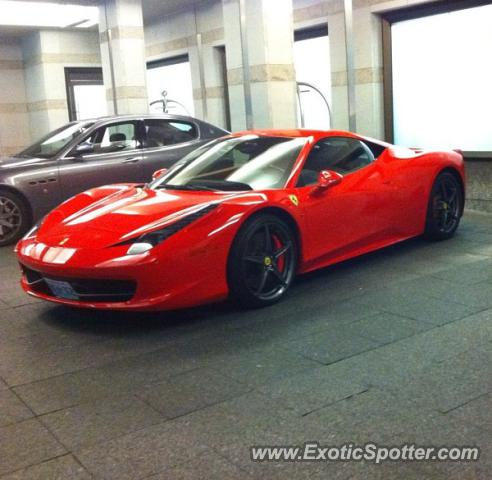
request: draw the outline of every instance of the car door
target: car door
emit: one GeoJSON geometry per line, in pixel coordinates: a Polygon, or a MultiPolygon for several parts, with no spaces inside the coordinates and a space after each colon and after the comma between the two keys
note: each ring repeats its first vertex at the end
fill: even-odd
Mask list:
{"type": "Polygon", "coordinates": [[[304,206],[304,212],[308,228],[305,241],[306,261],[316,261],[325,256],[327,260],[355,253],[390,236],[391,192],[383,169],[368,145],[358,139],[342,136],[325,138],[314,145],[305,162],[297,183],[300,205],[304,206]],[[318,174],[324,170],[333,170],[343,175],[343,179],[338,185],[325,189],[316,189],[318,174]]]}
{"type": "Polygon", "coordinates": [[[187,154],[208,140],[201,140],[198,126],[194,122],[182,120],[153,118],[143,120],[144,137],[143,142],[144,148],[143,153],[142,170],[146,177],[146,181],[150,180],[154,172],[162,168],[168,168],[182,158],[187,154]]]}
{"type": "Polygon", "coordinates": [[[142,182],[144,176],[141,171],[142,150],[141,131],[141,125],[139,121],[130,120],[110,123],[99,127],[89,133],[63,158],[59,162],[59,172],[62,196],[67,198],[91,188],[109,184],[131,182],[142,182]]]}

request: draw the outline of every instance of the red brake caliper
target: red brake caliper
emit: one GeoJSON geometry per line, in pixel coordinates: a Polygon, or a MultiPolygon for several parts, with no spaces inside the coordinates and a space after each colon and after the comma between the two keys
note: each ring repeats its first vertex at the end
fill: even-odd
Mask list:
{"type": "MultiPolygon", "coordinates": [[[[273,235],[273,239],[274,251],[278,251],[279,249],[283,247],[283,245],[276,235],[273,235]]],[[[277,262],[278,270],[281,272],[283,272],[285,265],[284,255],[281,255],[277,262]]]]}

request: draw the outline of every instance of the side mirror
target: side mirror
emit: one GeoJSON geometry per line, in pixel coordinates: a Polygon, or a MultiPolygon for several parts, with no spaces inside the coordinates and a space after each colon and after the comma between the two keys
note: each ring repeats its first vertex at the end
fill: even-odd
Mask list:
{"type": "Polygon", "coordinates": [[[155,180],[159,177],[166,173],[168,170],[167,168],[163,168],[154,172],[152,176],[152,180],[155,180]]]}
{"type": "Polygon", "coordinates": [[[81,157],[88,154],[94,153],[94,146],[88,143],[82,143],[78,145],[77,145],[73,151],[73,156],[77,158],[77,157],[81,157]]]}
{"type": "Polygon", "coordinates": [[[343,176],[337,172],[330,170],[324,170],[319,173],[318,178],[317,189],[326,189],[332,187],[342,182],[343,176]]]}

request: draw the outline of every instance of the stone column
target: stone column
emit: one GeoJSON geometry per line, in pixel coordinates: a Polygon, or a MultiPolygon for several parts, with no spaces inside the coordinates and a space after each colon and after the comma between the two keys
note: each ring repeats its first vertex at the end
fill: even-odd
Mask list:
{"type": "MultiPolygon", "coordinates": [[[[356,117],[357,132],[369,136],[384,139],[383,110],[382,59],[382,46],[381,19],[373,13],[372,8],[366,0],[354,1],[353,20],[353,25],[355,53],[354,61],[356,117]]],[[[343,1],[337,0],[331,6],[331,10],[328,17],[332,78],[333,128],[347,130],[349,126],[346,50],[343,1]]]]}
{"type": "Polygon", "coordinates": [[[223,0],[223,7],[230,105],[232,130],[248,128],[297,128],[295,72],[293,62],[293,13],[292,0],[223,0]],[[242,24],[241,14],[246,19],[242,24]],[[248,65],[242,65],[247,59],[248,65]]]}
{"type": "Polygon", "coordinates": [[[106,88],[108,105],[108,113],[127,114],[148,112],[148,102],[146,82],[146,70],[144,36],[141,0],[106,0],[100,4],[99,18],[100,46],[104,80],[106,88]]]}
{"type": "Polygon", "coordinates": [[[372,12],[370,7],[366,5],[354,9],[354,27],[356,78],[356,99],[357,129],[359,133],[384,140],[383,77],[382,34],[382,25],[381,18],[372,12]]]}
{"type": "Polygon", "coordinates": [[[52,130],[61,126],[69,120],[66,90],[65,67],[100,67],[100,54],[97,33],[88,31],[40,30],[23,38],[22,43],[27,109],[29,115],[32,140],[37,139],[52,130]]]}

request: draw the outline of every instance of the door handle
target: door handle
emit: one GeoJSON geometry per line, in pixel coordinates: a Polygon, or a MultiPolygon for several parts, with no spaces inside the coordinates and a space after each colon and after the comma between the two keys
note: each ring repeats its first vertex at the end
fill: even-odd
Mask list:
{"type": "Polygon", "coordinates": [[[139,162],[140,158],[140,157],[136,156],[138,157],[130,157],[125,159],[122,163],[128,164],[129,163],[135,163],[139,162]]]}

